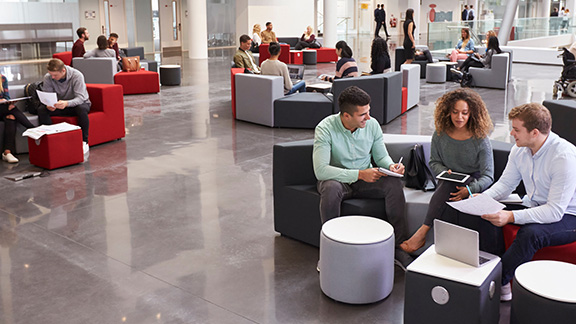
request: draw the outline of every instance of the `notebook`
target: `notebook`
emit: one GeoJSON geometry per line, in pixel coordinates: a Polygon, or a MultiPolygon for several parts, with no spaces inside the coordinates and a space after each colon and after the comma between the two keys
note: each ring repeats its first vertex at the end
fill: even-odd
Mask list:
{"type": "Polygon", "coordinates": [[[472,230],[436,219],[435,218],[434,223],[435,248],[437,253],[447,257],[473,266],[478,267],[493,259],[495,256],[479,250],[479,232],[472,230]]]}
{"type": "Polygon", "coordinates": [[[302,65],[296,65],[288,64],[287,66],[292,83],[295,84],[303,80],[304,73],[305,67],[302,65]]]}

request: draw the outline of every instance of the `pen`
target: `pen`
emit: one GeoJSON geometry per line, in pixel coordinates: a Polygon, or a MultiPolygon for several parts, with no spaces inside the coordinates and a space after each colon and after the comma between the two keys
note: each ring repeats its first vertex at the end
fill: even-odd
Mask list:
{"type": "Polygon", "coordinates": [[[469,193],[470,197],[472,197],[472,193],[468,185],[466,185],[466,187],[469,193]]]}
{"type": "Polygon", "coordinates": [[[403,159],[403,155],[399,160],[398,165],[400,165],[403,159]]]}

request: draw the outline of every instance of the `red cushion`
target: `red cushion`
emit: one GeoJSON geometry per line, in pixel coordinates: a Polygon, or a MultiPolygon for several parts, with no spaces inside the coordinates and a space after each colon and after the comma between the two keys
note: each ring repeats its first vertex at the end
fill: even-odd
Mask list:
{"type": "Polygon", "coordinates": [[[233,117],[235,120],[236,116],[236,105],[235,86],[235,74],[244,72],[244,68],[231,68],[231,89],[232,105],[232,109],[233,117]]]}
{"type": "Polygon", "coordinates": [[[402,101],[401,110],[401,114],[405,113],[407,110],[407,89],[406,87],[402,87],[402,101]]]}
{"type": "Polygon", "coordinates": [[[308,48],[317,51],[317,63],[335,62],[338,61],[338,56],[335,48],[330,48],[323,47],[319,48],[308,48]]]}
{"type": "MultiPolygon", "coordinates": [[[[280,44],[281,48],[281,52],[279,58],[279,60],[287,64],[290,64],[290,45],[286,44],[280,44]]],[[[270,57],[269,50],[269,44],[261,44],[259,47],[259,65],[261,65],[264,61],[270,57]]]]}
{"type": "MultiPolygon", "coordinates": [[[[124,105],[122,85],[98,84],[87,84],[87,88],[91,102],[91,108],[88,115],[90,123],[89,128],[89,143],[91,146],[119,139],[125,137],[124,105]]],[[[58,117],[56,116],[51,118],[53,123],[66,122],[77,125],[77,117],[58,117]]]]}
{"type": "Polygon", "coordinates": [[[295,52],[290,52],[290,64],[295,64],[302,65],[303,63],[303,52],[301,51],[293,51],[295,52]]]}
{"type": "Polygon", "coordinates": [[[29,155],[29,160],[31,164],[50,170],[79,163],[84,160],[82,145],[82,130],[75,130],[73,131],[65,132],[47,135],[42,136],[38,141],[28,137],[29,155]]]}
{"type": "MultiPolygon", "coordinates": [[[[532,260],[550,260],[561,261],[576,264],[576,242],[574,242],[569,244],[557,246],[551,246],[543,248],[537,251],[532,260]]],[[[509,248],[516,237],[517,233],[521,226],[510,224],[508,224],[503,227],[503,232],[505,243],[506,249],[509,248]]]]}
{"type": "Polygon", "coordinates": [[[136,72],[119,72],[115,74],[114,79],[114,84],[119,84],[123,86],[124,94],[133,94],[156,93],[160,91],[159,79],[159,75],[157,72],[140,70],[136,72]]]}
{"type": "Polygon", "coordinates": [[[72,52],[70,51],[66,51],[68,52],[63,52],[55,53],[53,54],[53,58],[57,58],[61,60],[67,65],[71,65],[72,59],[72,52]]]}

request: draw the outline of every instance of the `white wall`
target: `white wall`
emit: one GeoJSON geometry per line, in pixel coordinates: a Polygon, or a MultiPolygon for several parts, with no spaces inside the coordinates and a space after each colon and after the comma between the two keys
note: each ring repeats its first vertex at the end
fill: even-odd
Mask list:
{"type": "Polygon", "coordinates": [[[314,25],[314,0],[237,0],[236,33],[238,37],[243,34],[251,35],[253,25],[259,23],[265,30],[265,23],[269,21],[273,22],[273,29],[278,37],[290,37],[301,36],[308,25],[314,25]]]}

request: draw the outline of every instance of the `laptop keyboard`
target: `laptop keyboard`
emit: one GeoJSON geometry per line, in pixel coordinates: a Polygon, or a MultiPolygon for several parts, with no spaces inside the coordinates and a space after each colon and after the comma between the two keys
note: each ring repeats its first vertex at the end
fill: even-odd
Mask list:
{"type": "Polygon", "coordinates": [[[489,261],[490,261],[490,259],[480,256],[479,257],[479,264],[481,265],[489,261]]]}

